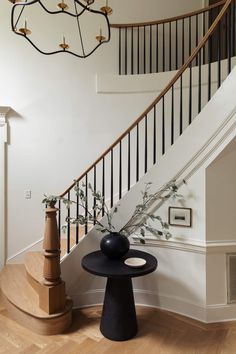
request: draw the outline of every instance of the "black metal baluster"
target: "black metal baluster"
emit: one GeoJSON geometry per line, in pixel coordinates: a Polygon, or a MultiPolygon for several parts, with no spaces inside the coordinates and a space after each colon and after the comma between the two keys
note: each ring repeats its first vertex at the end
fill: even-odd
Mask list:
{"type": "Polygon", "coordinates": [[[190,63],[189,70],[189,124],[191,124],[192,120],[192,63],[190,63]]]}
{"type": "Polygon", "coordinates": [[[149,72],[152,73],[152,25],[150,25],[150,47],[149,45],[150,53],[150,68],[149,72]]]}
{"type": "Polygon", "coordinates": [[[158,29],[158,25],[156,25],[156,71],[158,74],[159,70],[159,42],[158,33],[159,33],[158,29]]]}
{"type": "Polygon", "coordinates": [[[163,51],[163,73],[165,70],[165,25],[163,22],[163,47],[162,45],[163,49],[162,47],[163,51]]]}
{"type": "Polygon", "coordinates": [[[228,37],[227,22],[227,14],[228,16],[227,11],[224,16],[225,26],[225,58],[227,58],[228,52],[228,37]]]}
{"type": "Polygon", "coordinates": [[[183,129],[183,78],[181,73],[180,80],[180,135],[182,135],[183,129]]]}
{"type": "MultiPolygon", "coordinates": [[[[196,30],[195,45],[196,43],[195,47],[197,47],[198,43],[198,15],[196,15],[196,30]]],[[[198,56],[196,56],[196,65],[198,65],[198,56]]]]}
{"type": "MultiPolygon", "coordinates": [[[[70,253],[70,207],[68,207],[67,212],[67,253],[70,253]]],[[[67,194],[67,198],[70,203],[70,190],[67,194]]]]}
{"type": "Polygon", "coordinates": [[[217,33],[218,41],[218,61],[217,68],[218,68],[217,72],[217,76],[218,88],[220,87],[221,83],[221,20],[218,25],[217,33]]]}
{"type": "Polygon", "coordinates": [[[110,191],[111,195],[110,196],[110,206],[112,209],[113,205],[113,185],[114,181],[113,174],[114,173],[113,170],[113,149],[111,149],[111,180],[110,184],[111,182],[110,189],[111,187],[110,191]]]}
{"type": "Polygon", "coordinates": [[[175,33],[176,31],[176,54],[175,52],[176,56],[175,60],[176,64],[175,67],[177,71],[178,67],[178,20],[176,20],[175,33]]]}
{"type": "Polygon", "coordinates": [[[137,124],[136,133],[136,182],[140,181],[139,180],[139,124],[137,124]]]}
{"type": "Polygon", "coordinates": [[[231,39],[231,6],[230,4],[227,12],[226,30],[227,32],[228,30],[228,54],[227,52],[228,56],[228,75],[231,71],[231,50],[232,46],[231,39]]]}
{"type": "Polygon", "coordinates": [[[133,26],[131,29],[131,73],[133,76],[134,72],[134,47],[133,42],[134,44],[134,39],[133,26]]]}
{"type": "MultiPolygon", "coordinates": [[[[205,36],[206,30],[206,14],[204,11],[203,16],[203,37],[205,36]]],[[[207,63],[206,62],[206,44],[203,48],[203,64],[207,63]]]]}
{"type": "Polygon", "coordinates": [[[103,202],[102,215],[103,217],[105,213],[104,209],[105,197],[105,157],[103,157],[102,162],[102,192],[103,202]]]}
{"type": "Polygon", "coordinates": [[[127,57],[127,49],[128,51],[127,46],[127,26],[125,29],[125,75],[127,75],[127,63],[128,65],[127,60],[128,60],[127,57]]]}
{"type": "Polygon", "coordinates": [[[162,99],[162,155],[166,154],[165,153],[165,96],[163,96],[162,99]]]}
{"type": "Polygon", "coordinates": [[[138,75],[140,72],[140,58],[139,54],[140,50],[140,33],[139,33],[140,31],[138,26],[137,44],[137,71],[138,75]]]}
{"type": "Polygon", "coordinates": [[[119,199],[123,198],[122,197],[122,141],[120,141],[119,146],[119,199]]]}
{"type": "Polygon", "coordinates": [[[199,58],[198,59],[198,70],[199,68],[198,73],[198,113],[200,113],[201,109],[201,100],[202,100],[201,98],[202,94],[201,89],[202,91],[202,80],[201,63],[201,49],[198,54],[199,58]]]}
{"type": "Polygon", "coordinates": [[[146,28],[144,25],[143,30],[143,37],[144,49],[143,54],[144,58],[143,56],[144,64],[144,74],[146,74],[146,28]]]}
{"type": "MultiPolygon", "coordinates": [[[[94,197],[93,204],[93,219],[94,217],[93,223],[95,226],[96,222],[97,221],[95,221],[97,217],[95,207],[96,209],[96,197],[94,197]]],[[[96,164],[93,169],[94,169],[94,184],[93,188],[95,193],[96,193],[96,164]]]]}
{"type": "Polygon", "coordinates": [[[128,192],[130,189],[130,180],[131,164],[131,158],[130,143],[130,131],[128,134],[128,170],[127,168],[128,174],[128,192]]]}
{"type": "Polygon", "coordinates": [[[173,145],[174,141],[174,84],[171,89],[171,145],[173,145]]]}
{"type": "Polygon", "coordinates": [[[148,147],[147,143],[148,145],[147,138],[147,114],[145,117],[145,145],[144,160],[144,173],[148,172],[147,171],[148,157],[148,147]]]}
{"type": "MultiPolygon", "coordinates": [[[[79,195],[77,192],[76,199],[76,218],[78,221],[79,211],[79,195]]],[[[79,225],[80,224],[76,223],[76,244],[80,243],[79,242],[79,225]]]]}
{"type": "Polygon", "coordinates": [[[235,35],[235,24],[236,26],[235,19],[235,1],[233,1],[233,7],[232,22],[233,20],[232,27],[232,35],[233,39],[232,37],[233,42],[232,51],[233,51],[232,54],[234,57],[236,53],[235,48],[236,47],[235,43],[236,45],[235,40],[236,36],[235,35]]]}
{"type": "Polygon", "coordinates": [[[212,51],[212,37],[210,37],[208,41],[208,101],[210,100],[211,96],[211,59],[212,53],[211,55],[212,51]]]}
{"type": "Polygon", "coordinates": [[[192,28],[191,17],[189,17],[189,57],[191,54],[192,40],[192,28]]]}
{"type": "Polygon", "coordinates": [[[173,70],[172,69],[172,60],[171,62],[172,58],[172,40],[171,36],[172,32],[171,34],[172,29],[171,26],[171,22],[169,22],[169,71],[173,70]]]}
{"type": "Polygon", "coordinates": [[[153,164],[156,164],[156,144],[157,146],[156,141],[156,104],[153,109],[154,109],[153,125],[153,164]]]}
{"type": "Polygon", "coordinates": [[[182,65],[184,64],[185,58],[185,27],[184,18],[182,21],[182,65]]]}
{"type": "Polygon", "coordinates": [[[119,75],[121,75],[121,63],[122,59],[121,44],[121,29],[119,26],[119,75]]]}
{"type": "Polygon", "coordinates": [[[59,200],[58,203],[58,230],[59,238],[61,238],[61,200],[59,200]]]}
{"type": "Polygon", "coordinates": [[[88,176],[86,173],[85,178],[85,221],[86,219],[85,224],[85,236],[88,232],[88,176]]]}

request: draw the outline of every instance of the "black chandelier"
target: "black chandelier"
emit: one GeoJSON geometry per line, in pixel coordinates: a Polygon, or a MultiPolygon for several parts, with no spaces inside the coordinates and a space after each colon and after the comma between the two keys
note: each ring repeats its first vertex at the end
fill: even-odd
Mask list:
{"type": "Polygon", "coordinates": [[[69,11],[69,7],[65,0],[61,0],[57,5],[57,10],[55,11],[49,10],[41,0],[9,0],[13,5],[11,15],[11,25],[14,33],[25,38],[37,51],[45,55],[51,55],[63,52],[68,53],[80,58],[85,58],[91,55],[101,45],[110,41],[110,25],[108,17],[112,13],[112,9],[108,5],[108,0],[106,0],[106,4],[98,10],[92,9],[91,6],[96,0],[82,0],[84,3],[78,0],[71,0],[74,12],[69,11]],[[60,14],[67,15],[75,19],[78,33],[78,40],[80,44],[80,49],[78,53],[70,49],[70,43],[66,39],[65,35],[62,33],[62,39],[58,44],[59,50],[48,51],[40,49],[30,37],[32,32],[26,19],[22,21],[24,14],[24,10],[28,7],[37,3],[45,12],[51,15],[58,15],[60,14]],[[103,34],[105,30],[101,26],[96,36],[95,36],[92,48],[86,49],[84,43],[84,35],[85,31],[82,32],[81,16],[85,14],[94,14],[99,15],[105,24],[106,28],[105,27],[106,36],[103,34]],[[17,26],[23,23],[22,27],[17,26]]]}

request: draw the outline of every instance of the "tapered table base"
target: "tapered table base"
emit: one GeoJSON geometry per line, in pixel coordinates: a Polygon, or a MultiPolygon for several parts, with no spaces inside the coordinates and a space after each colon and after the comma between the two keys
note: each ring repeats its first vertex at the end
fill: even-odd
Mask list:
{"type": "Polygon", "coordinates": [[[106,288],[102,316],[101,320],[100,329],[102,333],[106,338],[117,341],[122,341],[130,339],[134,337],[137,333],[138,328],[137,323],[134,299],[133,293],[132,282],[131,278],[127,277],[128,278],[108,278],[106,288]]]}

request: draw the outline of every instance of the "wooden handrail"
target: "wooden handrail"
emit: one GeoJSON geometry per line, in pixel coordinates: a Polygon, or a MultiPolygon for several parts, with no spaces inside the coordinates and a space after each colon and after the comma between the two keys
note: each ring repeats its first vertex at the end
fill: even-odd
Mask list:
{"type": "Polygon", "coordinates": [[[191,63],[196,57],[201,49],[202,49],[212,34],[215,30],[222,17],[223,17],[229,6],[234,0],[227,0],[223,1],[224,5],[220,12],[205,35],[194,50],[190,56],[173,78],[167,85],[163,90],[157,97],[139,117],[119,136],[104,152],[100,157],[96,159],[96,161],[89,167],[76,179],[74,183],[69,186],[60,196],[61,197],[65,196],[75,185],[75,183],[81,180],[88,173],[117,145],[125,136],[129,134],[132,129],[143,119],[171,88],[174,85],[191,63]]]}
{"type": "Polygon", "coordinates": [[[161,20],[145,22],[138,23],[118,24],[111,24],[111,27],[114,28],[122,28],[139,27],[143,27],[153,25],[158,25],[176,21],[184,19],[190,17],[196,16],[200,14],[211,10],[224,4],[225,4],[226,0],[222,0],[224,1],[219,1],[218,3],[211,5],[199,10],[195,11],[182,15],[175,17],[168,18],[161,20]]]}

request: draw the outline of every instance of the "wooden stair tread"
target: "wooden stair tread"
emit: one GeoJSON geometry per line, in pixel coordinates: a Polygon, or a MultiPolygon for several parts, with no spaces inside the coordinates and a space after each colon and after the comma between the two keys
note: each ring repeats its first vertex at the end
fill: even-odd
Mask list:
{"type": "Polygon", "coordinates": [[[26,254],[25,261],[25,267],[28,274],[35,280],[39,283],[42,283],[43,281],[43,273],[44,257],[42,253],[43,252],[30,252],[26,254]]]}
{"type": "Polygon", "coordinates": [[[0,275],[0,279],[1,289],[3,294],[9,302],[20,310],[29,315],[37,318],[44,319],[49,319],[59,317],[67,312],[71,310],[72,304],[71,300],[67,300],[66,308],[64,312],[51,315],[48,314],[39,308],[38,304],[39,302],[38,294],[36,292],[28,282],[24,265],[6,265],[0,275]]]}

